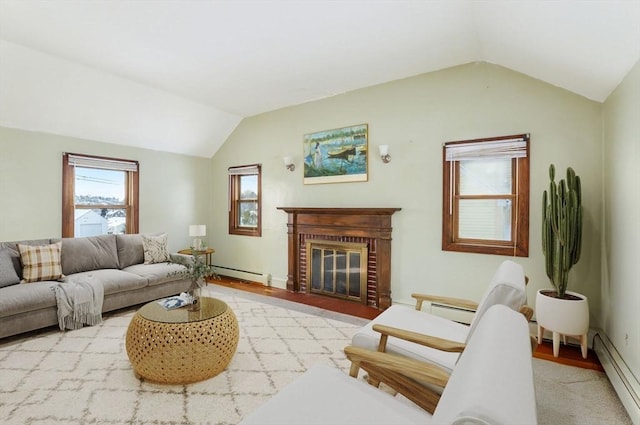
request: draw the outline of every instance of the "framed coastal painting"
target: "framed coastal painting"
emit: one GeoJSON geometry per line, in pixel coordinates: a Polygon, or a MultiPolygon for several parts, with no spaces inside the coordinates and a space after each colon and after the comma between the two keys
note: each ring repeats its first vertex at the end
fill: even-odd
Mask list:
{"type": "Polygon", "coordinates": [[[367,158],[368,140],[368,124],[362,124],[353,126],[334,129],[305,134],[303,140],[304,172],[304,184],[338,183],[368,181],[368,162],[367,158]]]}

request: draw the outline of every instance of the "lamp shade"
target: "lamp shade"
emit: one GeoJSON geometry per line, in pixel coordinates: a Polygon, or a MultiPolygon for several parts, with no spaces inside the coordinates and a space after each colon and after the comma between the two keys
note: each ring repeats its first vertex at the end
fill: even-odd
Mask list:
{"type": "Polygon", "coordinates": [[[206,234],[206,225],[190,225],[189,228],[189,235],[193,237],[198,237],[207,235],[206,234]]]}
{"type": "Polygon", "coordinates": [[[379,145],[379,152],[381,156],[389,155],[388,154],[389,146],[387,145],[379,145]]]}

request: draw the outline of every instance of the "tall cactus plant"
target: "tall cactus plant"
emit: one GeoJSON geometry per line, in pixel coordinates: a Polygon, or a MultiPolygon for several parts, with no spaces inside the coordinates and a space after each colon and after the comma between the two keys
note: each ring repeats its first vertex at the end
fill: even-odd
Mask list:
{"type": "Polygon", "coordinates": [[[546,273],[557,292],[559,298],[564,298],[567,288],[569,271],[579,260],[581,251],[582,231],[581,183],[579,178],[571,167],[567,168],[566,182],[563,178],[556,186],[555,179],[555,168],[552,163],[549,168],[550,181],[549,192],[543,191],[542,214],[542,248],[545,258],[546,273]]]}

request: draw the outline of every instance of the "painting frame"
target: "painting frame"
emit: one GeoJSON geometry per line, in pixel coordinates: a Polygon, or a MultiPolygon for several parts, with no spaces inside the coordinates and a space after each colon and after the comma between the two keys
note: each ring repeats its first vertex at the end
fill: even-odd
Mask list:
{"type": "Polygon", "coordinates": [[[303,152],[304,164],[303,181],[305,185],[331,183],[363,182],[368,180],[368,123],[309,133],[303,136],[303,152]]]}

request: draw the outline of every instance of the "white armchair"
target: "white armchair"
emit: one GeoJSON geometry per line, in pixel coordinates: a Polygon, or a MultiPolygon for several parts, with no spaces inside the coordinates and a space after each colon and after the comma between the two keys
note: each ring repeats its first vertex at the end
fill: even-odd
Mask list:
{"type": "Polygon", "coordinates": [[[372,350],[378,350],[436,364],[451,372],[454,368],[460,354],[486,311],[495,304],[502,304],[516,311],[522,311],[529,320],[533,312],[526,304],[526,280],[522,266],[510,260],[505,260],[498,268],[490,282],[487,289],[480,302],[445,297],[413,294],[417,300],[416,309],[400,305],[393,305],[357,332],[352,339],[352,345],[372,350]],[[476,312],[469,326],[421,310],[423,301],[435,302],[440,304],[453,305],[476,312]]]}
{"type": "MultiPolygon", "coordinates": [[[[291,425],[320,424],[369,425],[384,424],[537,424],[536,405],[528,326],[524,316],[502,305],[491,307],[479,322],[446,385],[433,415],[406,401],[393,396],[333,368],[319,365],[312,368],[243,420],[242,425],[265,424],[291,425]]],[[[402,376],[412,381],[442,385],[449,373],[434,365],[386,353],[374,352],[350,345],[344,351],[352,361],[351,375],[357,377],[359,367],[369,363],[387,371],[384,376],[402,376]]]]}

